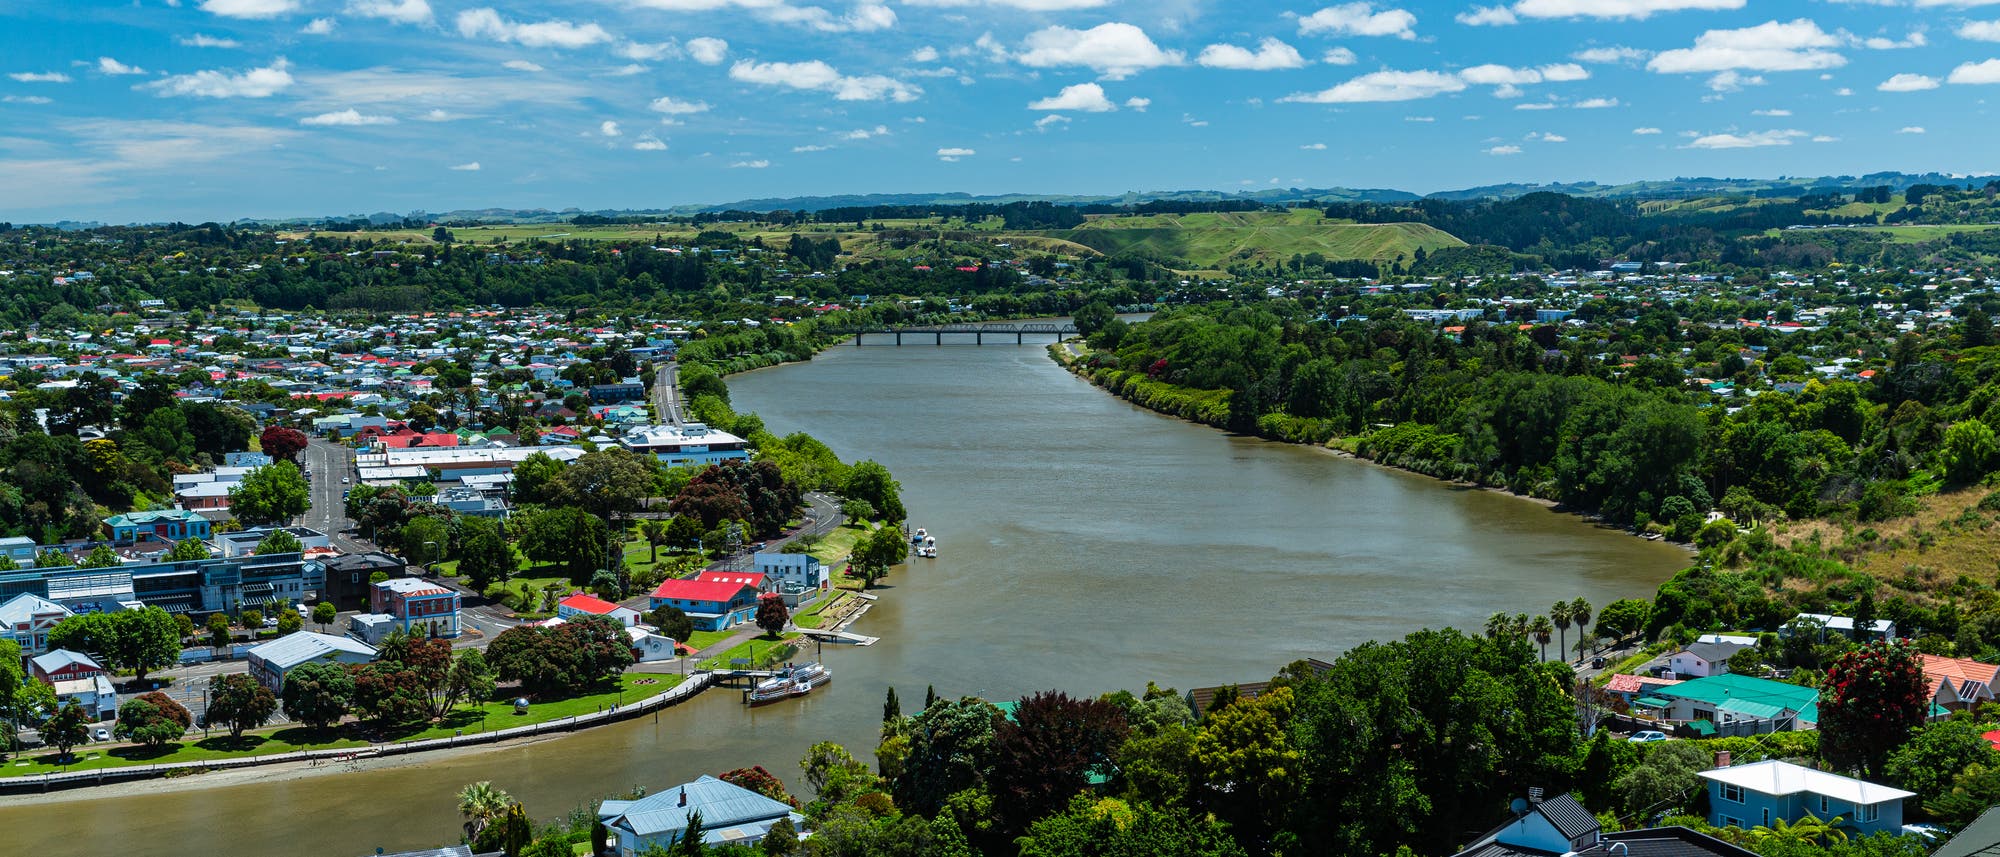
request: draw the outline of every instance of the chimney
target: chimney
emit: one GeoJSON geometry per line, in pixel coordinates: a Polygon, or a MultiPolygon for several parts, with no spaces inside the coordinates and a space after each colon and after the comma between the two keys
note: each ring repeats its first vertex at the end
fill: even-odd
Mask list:
{"type": "Polygon", "coordinates": [[[1715,768],[1725,768],[1730,766],[1732,758],[1730,751],[1725,750],[1716,752],[1715,759],[1715,768]]]}
{"type": "Polygon", "coordinates": [[[1538,804],[1542,802],[1544,797],[1544,789],[1541,787],[1530,787],[1528,791],[1528,796],[1530,804],[1538,804]]]}
{"type": "Polygon", "coordinates": [[[685,807],[687,804],[685,790],[684,788],[679,791],[678,800],[678,806],[685,807]]]}

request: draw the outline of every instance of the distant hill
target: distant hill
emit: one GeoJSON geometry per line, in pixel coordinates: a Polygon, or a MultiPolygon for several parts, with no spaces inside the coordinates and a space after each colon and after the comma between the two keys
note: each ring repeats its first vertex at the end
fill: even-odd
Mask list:
{"type": "Polygon", "coordinates": [[[1417,250],[1431,251],[1465,245],[1460,239],[1427,225],[1411,223],[1367,224],[1325,222],[1313,208],[1291,212],[1257,212],[1093,218],[1080,228],[1046,233],[1109,255],[1129,252],[1156,259],[1184,260],[1196,269],[1215,270],[1239,262],[1267,261],[1281,264],[1295,255],[1317,254],[1330,260],[1364,260],[1386,264],[1414,257],[1417,250]]]}

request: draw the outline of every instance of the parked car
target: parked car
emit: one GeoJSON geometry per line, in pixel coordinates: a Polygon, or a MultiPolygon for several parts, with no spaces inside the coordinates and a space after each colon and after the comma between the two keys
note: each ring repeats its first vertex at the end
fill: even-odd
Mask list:
{"type": "Polygon", "coordinates": [[[1600,670],[1604,669],[1606,664],[1606,659],[1601,656],[1592,658],[1592,668],[1600,670]]]}
{"type": "Polygon", "coordinates": [[[1647,730],[1637,732],[1628,738],[1628,741],[1638,743],[1647,743],[1664,741],[1669,740],[1668,736],[1659,731],[1651,730],[1647,730]]]}
{"type": "Polygon", "coordinates": [[[278,624],[277,616],[268,616],[264,618],[263,627],[268,628],[276,628],[278,624]]]}
{"type": "Polygon", "coordinates": [[[92,735],[93,740],[103,742],[110,741],[112,737],[110,732],[107,728],[99,726],[93,729],[92,735]]]}

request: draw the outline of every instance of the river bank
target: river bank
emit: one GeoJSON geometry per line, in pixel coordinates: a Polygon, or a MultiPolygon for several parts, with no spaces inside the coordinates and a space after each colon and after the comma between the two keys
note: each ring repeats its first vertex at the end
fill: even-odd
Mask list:
{"type": "MultiPolygon", "coordinates": [[[[1374,459],[1335,444],[1340,438],[1325,444],[1280,438],[1260,437],[1267,441],[1287,444],[1397,472],[1421,477],[1461,490],[1476,490],[1530,503],[1558,514],[1569,516],[1599,529],[1647,541],[1665,544],[1693,554],[1694,547],[1607,522],[1597,513],[1574,510],[1555,500],[1521,493],[1502,486],[1445,478],[1374,459]]],[[[1154,406],[1157,399],[1123,393],[1107,384],[1102,375],[1082,364],[1091,351],[1073,339],[1050,345],[1047,350],[1048,356],[1067,371],[1113,397],[1149,411],[1231,434],[1221,424],[1226,418],[1226,391],[1187,391],[1196,394],[1217,393],[1221,396],[1207,396],[1189,413],[1154,406]]]]}

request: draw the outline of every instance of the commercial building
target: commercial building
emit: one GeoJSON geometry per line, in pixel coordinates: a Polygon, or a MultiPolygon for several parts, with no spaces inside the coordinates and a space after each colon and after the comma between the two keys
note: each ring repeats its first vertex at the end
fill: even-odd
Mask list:
{"type": "Polygon", "coordinates": [[[753,618],[760,587],[742,580],[697,578],[693,579],[670,579],[662,582],[651,595],[650,603],[653,610],[667,605],[682,610],[698,630],[720,631],[753,618]]]}
{"type": "Polygon", "coordinates": [[[282,693],[285,678],[292,670],[307,663],[323,661],[345,664],[365,664],[373,661],[377,653],[374,647],[350,638],[307,631],[300,631],[251,648],[247,653],[249,672],[257,681],[275,693],[282,693]]]}
{"type": "Polygon", "coordinates": [[[531,447],[475,448],[460,447],[391,449],[356,454],[356,464],[365,480],[371,478],[372,468],[389,468],[393,471],[403,468],[421,468],[425,474],[435,474],[435,482],[456,482],[468,475],[510,474],[521,461],[537,453],[543,453],[567,465],[583,454],[580,448],[573,446],[536,446],[531,447]]]}
{"type": "Polygon", "coordinates": [[[60,604],[30,593],[23,593],[0,605],[0,638],[14,641],[25,656],[32,657],[48,652],[48,632],[64,619],[75,615],[72,611],[60,604]]]}
{"type": "Polygon", "coordinates": [[[655,425],[632,428],[617,440],[620,445],[635,453],[652,455],[671,466],[705,465],[733,459],[749,460],[748,445],[741,437],[697,423],[688,423],[680,426],[655,425]]]}
{"type": "Polygon", "coordinates": [[[565,598],[557,604],[557,617],[567,620],[579,616],[598,616],[610,619],[625,628],[630,628],[635,625],[639,617],[637,611],[585,594],[578,593],[565,598]]]}
{"type": "Polygon", "coordinates": [[[1682,721],[1695,733],[1710,736],[1736,736],[1815,727],[1817,720],[1818,689],[1757,678],[1727,673],[1690,680],[1652,690],[1651,695],[1639,697],[1635,702],[1637,706],[1664,710],[1667,720],[1682,721]]]}
{"type": "Polygon", "coordinates": [[[282,529],[299,540],[303,551],[311,552],[317,549],[323,550],[331,548],[331,540],[327,534],[305,527],[259,527],[251,529],[219,534],[212,540],[226,559],[253,555],[258,545],[275,530],[282,529]]]}
{"type": "Polygon", "coordinates": [[[0,571],[0,599],[11,599],[22,594],[34,594],[79,613],[112,612],[135,604],[160,607],[174,613],[234,612],[274,601],[296,602],[313,597],[324,584],[324,570],[320,562],[307,560],[297,553],[173,562],[129,563],[115,568],[89,569],[72,567],[30,568],[0,571]]]}
{"type": "Polygon", "coordinates": [[[460,634],[460,596],[456,591],[418,578],[400,577],[374,583],[371,594],[371,608],[374,613],[391,616],[398,629],[409,635],[436,638],[452,638],[460,634]]]}
{"type": "Polygon", "coordinates": [[[125,513],[105,519],[102,526],[113,541],[120,544],[131,544],[146,535],[170,541],[178,541],[189,538],[206,540],[212,536],[210,521],[193,511],[175,509],[125,513]]]}

